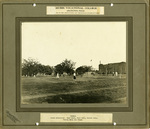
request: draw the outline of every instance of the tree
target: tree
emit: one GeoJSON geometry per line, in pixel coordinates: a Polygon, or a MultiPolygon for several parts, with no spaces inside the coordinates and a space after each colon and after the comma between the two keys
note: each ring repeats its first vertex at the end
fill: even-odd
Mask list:
{"type": "Polygon", "coordinates": [[[60,74],[64,74],[62,73],[65,72],[69,75],[72,75],[74,72],[75,66],[75,62],[71,61],[72,60],[65,59],[63,62],[55,66],[55,72],[60,74]]]}
{"type": "Polygon", "coordinates": [[[89,72],[93,69],[92,68],[91,66],[81,66],[77,68],[76,71],[78,75],[82,75],[87,72],[89,72]]]}
{"type": "Polygon", "coordinates": [[[40,64],[37,60],[30,58],[26,60],[26,59],[23,60],[22,67],[22,75],[33,76],[38,74],[39,73],[47,75],[51,75],[53,71],[52,67],[51,67],[48,65],[45,66],[45,65],[40,64]]]}
{"type": "Polygon", "coordinates": [[[70,60],[65,59],[62,63],[61,63],[63,68],[63,72],[67,72],[66,73],[71,75],[72,74],[74,73],[75,66],[75,62],[74,62],[70,60]]]}
{"type": "Polygon", "coordinates": [[[24,59],[23,58],[22,69],[22,75],[26,75],[31,76],[36,75],[38,73],[38,69],[40,64],[39,62],[31,58],[27,59],[28,60],[24,59]]]}
{"type": "Polygon", "coordinates": [[[55,73],[63,74],[63,68],[61,64],[59,64],[55,66],[55,73]]]}
{"type": "Polygon", "coordinates": [[[44,73],[47,75],[51,75],[53,71],[52,67],[48,66],[50,65],[45,65],[47,66],[44,66],[44,73]]]}
{"type": "Polygon", "coordinates": [[[47,65],[46,66],[41,64],[39,64],[37,68],[38,69],[38,73],[44,74],[47,75],[51,75],[53,71],[53,68],[51,66],[47,65]]]}

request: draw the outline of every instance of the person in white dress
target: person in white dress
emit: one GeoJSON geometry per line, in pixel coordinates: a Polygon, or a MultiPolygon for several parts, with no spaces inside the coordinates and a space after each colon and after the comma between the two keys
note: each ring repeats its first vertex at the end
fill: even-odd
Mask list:
{"type": "Polygon", "coordinates": [[[76,80],[76,73],[73,74],[73,79],[76,80]]]}

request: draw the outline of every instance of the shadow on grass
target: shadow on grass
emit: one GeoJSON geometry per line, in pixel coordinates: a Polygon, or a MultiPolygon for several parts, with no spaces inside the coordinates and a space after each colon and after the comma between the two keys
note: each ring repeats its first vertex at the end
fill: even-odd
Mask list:
{"type": "Polygon", "coordinates": [[[26,102],[34,104],[35,103],[119,103],[121,102],[117,101],[112,97],[102,94],[100,95],[101,94],[96,94],[92,92],[91,93],[87,92],[89,93],[85,93],[71,94],[64,94],[52,96],[42,97],[31,99],[27,100],[26,102]]]}
{"type": "Polygon", "coordinates": [[[120,88],[107,89],[95,90],[91,91],[87,91],[75,93],[63,93],[50,96],[40,97],[24,100],[24,102],[33,104],[42,103],[125,103],[126,101],[126,87],[118,87],[120,88]]]}
{"type": "Polygon", "coordinates": [[[47,97],[45,100],[49,103],[97,103],[108,102],[112,102],[112,98],[111,98],[107,96],[97,95],[81,94],[75,95],[77,94],[73,94],[69,95],[59,95],[52,97],[47,97]]]}

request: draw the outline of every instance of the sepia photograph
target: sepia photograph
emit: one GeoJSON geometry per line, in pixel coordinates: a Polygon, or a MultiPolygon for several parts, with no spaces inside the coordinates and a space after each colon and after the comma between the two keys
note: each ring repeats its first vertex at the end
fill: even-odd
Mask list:
{"type": "Polygon", "coordinates": [[[116,128],[121,129],[126,128],[130,129],[137,128],[141,128],[145,129],[149,128],[149,94],[149,65],[149,5],[148,0],[123,0],[119,1],[89,0],[56,0],[39,0],[35,1],[31,0],[1,0],[0,3],[0,54],[0,129],[54,129],[66,129],[70,128],[79,129],[84,129],[88,126],[88,129],[101,129],[105,128],[112,129],[116,128]]]}
{"type": "Polygon", "coordinates": [[[111,104],[112,103],[127,104],[127,73],[126,54],[127,24],[125,21],[105,21],[95,22],[97,21],[76,22],[21,22],[21,43],[22,47],[21,68],[21,104],[43,104],[64,103],[68,104],[101,103],[111,104]]]}

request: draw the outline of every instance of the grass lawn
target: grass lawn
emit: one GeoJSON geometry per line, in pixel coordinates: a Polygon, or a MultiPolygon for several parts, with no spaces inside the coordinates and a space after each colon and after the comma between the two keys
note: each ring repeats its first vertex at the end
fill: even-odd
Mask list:
{"type": "Polygon", "coordinates": [[[51,76],[33,77],[22,77],[22,104],[28,104],[49,103],[125,103],[126,101],[126,90],[127,92],[126,85],[126,78],[124,77],[121,78],[112,76],[104,76],[97,75],[93,76],[86,76],[80,77],[82,76],[77,76],[77,78],[74,82],[72,76],[60,77],[59,79],[55,77],[51,76]]]}

